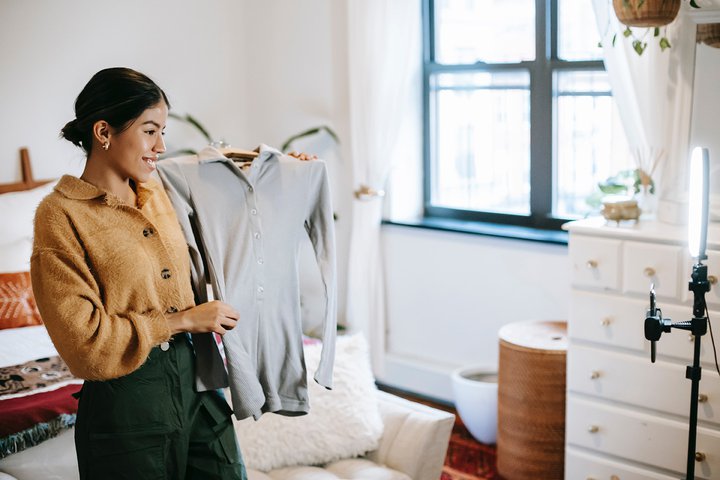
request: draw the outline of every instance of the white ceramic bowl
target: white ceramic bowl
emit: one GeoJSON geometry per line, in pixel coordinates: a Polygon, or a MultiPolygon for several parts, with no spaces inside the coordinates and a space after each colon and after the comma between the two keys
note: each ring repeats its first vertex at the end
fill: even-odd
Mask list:
{"type": "Polygon", "coordinates": [[[463,422],[475,439],[482,443],[491,444],[496,443],[497,429],[497,372],[481,367],[464,367],[454,371],[451,376],[456,409],[463,422]]]}

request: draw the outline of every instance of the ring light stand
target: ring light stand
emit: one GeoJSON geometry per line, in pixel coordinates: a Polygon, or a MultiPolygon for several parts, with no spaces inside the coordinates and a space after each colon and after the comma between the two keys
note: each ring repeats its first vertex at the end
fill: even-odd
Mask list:
{"type": "Polygon", "coordinates": [[[692,156],[690,173],[691,181],[690,190],[688,235],[690,254],[696,261],[692,268],[689,289],[694,295],[692,320],[672,323],[671,319],[662,317],[662,310],[656,306],[654,285],[650,288],[650,307],[647,312],[644,325],[645,338],[651,342],[651,362],[655,363],[656,353],[656,343],[663,333],[669,333],[672,328],[690,331],[694,337],[693,364],[686,367],[686,378],[691,379],[691,392],[686,480],[694,480],[695,461],[703,461],[704,455],[696,451],[696,444],[699,386],[701,375],[700,357],[701,337],[706,334],[708,325],[706,311],[705,294],[710,291],[706,265],[701,262],[707,258],[705,253],[707,232],[709,176],[709,158],[707,149],[695,148],[692,156]]]}

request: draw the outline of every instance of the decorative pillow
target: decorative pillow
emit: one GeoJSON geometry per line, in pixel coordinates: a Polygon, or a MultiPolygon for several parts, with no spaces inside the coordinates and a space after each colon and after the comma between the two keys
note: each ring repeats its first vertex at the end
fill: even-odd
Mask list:
{"type": "Polygon", "coordinates": [[[35,210],[44,197],[51,193],[57,181],[54,181],[30,190],[0,194],[0,211],[2,215],[3,234],[0,238],[0,246],[13,244],[21,240],[27,240],[32,237],[33,229],[33,221],[35,210]]]}
{"type": "Polygon", "coordinates": [[[17,272],[15,273],[0,273],[0,329],[15,328],[43,324],[33,296],[29,272],[17,272]]]}
{"type": "Polygon", "coordinates": [[[258,421],[248,418],[236,423],[235,427],[244,459],[248,468],[264,471],[295,465],[314,465],[362,455],[377,448],[383,431],[383,423],[380,415],[373,375],[371,370],[367,343],[361,334],[343,335],[337,338],[334,368],[334,388],[328,391],[311,378],[319,362],[322,345],[318,343],[306,343],[304,348],[308,377],[309,395],[311,406],[309,414],[297,417],[288,417],[270,413],[264,414],[258,421]]]}
{"type": "Polygon", "coordinates": [[[0,272],[12,272],[29,271],[30,267],[30,262],[32,250],[32,237],[18,239],[12,243],[5,245],[0,245],[0,272]]]}

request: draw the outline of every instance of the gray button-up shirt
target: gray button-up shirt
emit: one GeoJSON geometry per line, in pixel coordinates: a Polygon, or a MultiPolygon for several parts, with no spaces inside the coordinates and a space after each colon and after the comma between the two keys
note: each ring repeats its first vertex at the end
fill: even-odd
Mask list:
{"type": "Polygon", "coordinates": [[[158,161],[158,172],[173,204],[190,248],[193,286],[198,302],[207,301],[206,283],[211,283],[215,298],[228,303],[238,310],[241,316],[237,326],[222,337],[227,359],[227,378],[215,341],[210,334],[192,335],[197,357],[198,390],[225,387],[229,383],[235,415],[239,419],[251,416],[257,419],[266,411],[295,416],[307,413],[309,408],[303,347],[299,296],[298,253],[302,235],[308,235],[313,246],[325,289],[326,303],[321,360],[313,378],[322,386],[331,389],[336,333],[336,268],[333,214],[326,165],[321,161],[304,162],[284,155],[273,148],[261,145],[259,155],[246,171],[211,146],[196,155],[158,161]]]}

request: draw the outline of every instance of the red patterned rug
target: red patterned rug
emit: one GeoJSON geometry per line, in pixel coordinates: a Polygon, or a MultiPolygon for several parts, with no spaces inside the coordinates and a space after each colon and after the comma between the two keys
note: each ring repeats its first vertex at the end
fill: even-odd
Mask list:
{"type": "Polygon", "coordinates": [[[475,440],[465,427],[457,414],[453,429],[442,474],[440,480],[501,480],[496,469],[496,445],[486,445],[475,440]]]}

